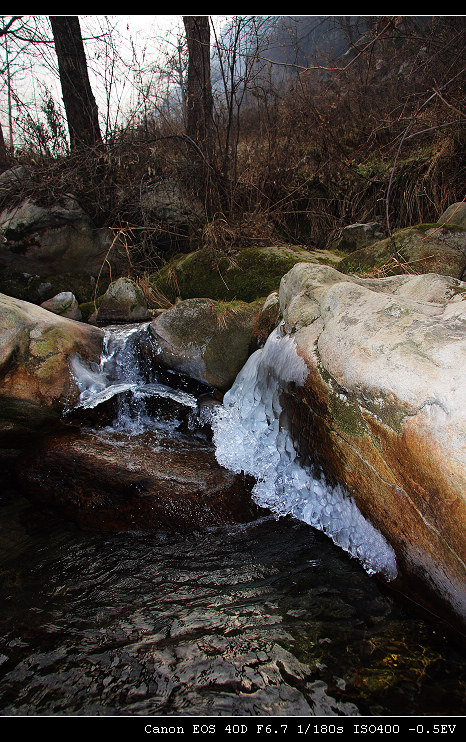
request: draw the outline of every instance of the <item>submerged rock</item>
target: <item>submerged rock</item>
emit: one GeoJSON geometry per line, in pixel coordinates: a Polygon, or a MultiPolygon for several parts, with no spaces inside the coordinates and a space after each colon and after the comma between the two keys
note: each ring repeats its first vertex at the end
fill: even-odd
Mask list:
{"type": "Polygon", "coordinates": [[[216,461],[213,446],[207,442],[181,436],[167,439],[153,433],[132,437],[122,434],[88,433],[70,433],[49,438],[20,459],[18,467],[18,481],[27,496],[58,511],[85,529],[109,531],[128,530],[191,530],[203,527],[245,522],[255,519],[260,511],[250,498],[251,482],[244,476],[234,474],[220,466],[216,461]]]}
{"type": "Polygon", "coordinates": [[[466,384],[466,283],[440,275],[402,275],[384,279],[362,279],[346,276],[332,268],[300,264],[294,267],[281,283],[280,298],[284,320],[282,328],[283,340],[294,345],[296,357],[305,362],[303,383],[290,385],[278,365],[273,373],[282,392],[283,419],[299,451],[332,482],[340,482],[354,498],[361,511],[385,537],[396,553],[400,577],[411,583],[403,588],[414,598],[466,625],[466,571],[464,566],[466,513],[466,418],[464,399],[466,384]]]}

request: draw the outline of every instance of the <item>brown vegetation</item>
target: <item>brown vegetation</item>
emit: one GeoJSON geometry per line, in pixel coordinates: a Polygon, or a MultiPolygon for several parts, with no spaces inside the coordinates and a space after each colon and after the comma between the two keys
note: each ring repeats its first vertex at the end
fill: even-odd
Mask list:
{"type": "Polygon", "coordinates": [[[138,275],[159,266],[173,252],[189,250],[202,244],[233,252],[255,242],[289,242],[315,248],[328,248],[344,224],[378,220],[387,231],[421,222],[435,222],[447,206],[464,198],[465,166],[464,56],[466,23],[464,17],[434,17],[420,28],[407,17],[373,17],[368,20],[370,29],[342,61],[299,69],[279,85],[251,79],[236,116],[229,119],[228,152],[225,147],[222,112],[216,110],[216,146],[207,163],[200,148],[185,133],[182,119],[145,120],[110,135],[103,146],[57,155],[38,150],[32,144],[16,151],[11,164],[25,164],[30,176],[16,196],[52,203],[66,193],[73,193],[98,226],[108,226],[125,235],[135,270],[138,275]],[[174,179],[189,201],[200,205],[196,219],[176,227],[153,218],[143,207],[144,190],[164,178],[174,179]]]}

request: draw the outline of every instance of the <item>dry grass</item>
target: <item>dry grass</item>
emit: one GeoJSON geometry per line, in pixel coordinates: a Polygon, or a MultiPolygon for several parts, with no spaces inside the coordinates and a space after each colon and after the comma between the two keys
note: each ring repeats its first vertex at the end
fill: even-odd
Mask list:
{"type": "Polygon", "coordinates": [[[419,262],[423,262],[435,256],[428,256],[415,260],[407,261],[401,256],[398,258],[392,256],[381,266],[374,268],[370,271],[369,271],[354,274],[362,278],[382,278],[391,276],[401,271],[407,274],[418,274],[415,264],[419,262]]]}

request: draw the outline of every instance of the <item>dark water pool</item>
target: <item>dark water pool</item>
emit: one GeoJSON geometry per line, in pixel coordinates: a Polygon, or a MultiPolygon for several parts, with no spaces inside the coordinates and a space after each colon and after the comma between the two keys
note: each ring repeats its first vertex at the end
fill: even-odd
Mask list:
{"type": "Polygon", "coordinates": [[[211,529],[189,534],[145,533],[89,534],[41,511],[24,499],[7,497],[0,505],[0,712],[1,716],[64,715],[173,715],[248,716],[463,715],[465,711],[466,659],[463,651],[436,628],[398,604],[356,562],[307,525],[295,520],[267,518],[246,526],[211,529]]]}

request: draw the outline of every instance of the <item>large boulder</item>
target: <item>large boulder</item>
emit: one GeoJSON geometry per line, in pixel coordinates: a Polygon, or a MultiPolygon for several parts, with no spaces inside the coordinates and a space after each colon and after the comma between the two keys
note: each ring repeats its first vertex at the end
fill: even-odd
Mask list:
{"type": "Polygon", "coordinates": [[[263,302],[218,302],[210,299],[198,298],[178,302],[175,306],[159,315],[150,325],[150,330],[157,343],[157,362],[211,385],[223,391],[229,388],[248,357],[254,328],[261,311],[263,302]]]}
{"type": "Polygon", "coordinates": [[[72,359],[77,356],[90,365],[99,362],[103,343],[103,330],[83,323],[62,317],[35,305],[0,294],[0,442],[9,441],[14,434],[30,433],[40,427],[57,421],[65,410],[77,401],[80,391],[70,366],[72,359]]]}
{"type": "MultiPolygon", "coordinates": [[[[436,274],[369,279],[347,276],[328,266],[297,264],[283,279],[279,290],[283,320],[259,353],[260,370],[252,392],[248,378],[256,358],[251,357],[227,403],[244,389],[245,427],[249,434],[256,418],[260,435],[273,438],[278,420],[282,430],[289,430],[299,460],[307,464],[318,479],[322,474],[330,488],[342,488],[396,555],[394,587],[434,613],[466,626],[466,575],[464,557],[466,550],[466,413],[464,403],[466,384],[466,283],[436,274]],[[258,413],[259,405],[265,405],[265,414],[258,413]]],[[[340,518],[345,506],[328,502],[318,481],[313,490],[303,486],[307,518],[315,507],[322,524],[340,518]]],[[[226,441],[222,464],[234,455],[234,440],[226,441]]],[[[344,522],[327,526],[346,533],[345,540],[355,541],[344,522]]],[[[246,438],[244,457],[250,456],[256,444],[246,438]]],[[[364,528],[360,546],[364,552],[364,528]]],[[[394,566],[388,561],[392,578],[394,566]]],[[[268,450],[265,438],[261,448],[268,450]]]]}
{"type": "Polygon", "coordinates": [[[27,496],[60,512],[83,528],[102,531],[136,530],[192,530],[197,528],[245,522],[255,519],[260,512],[250,498],[251,482],[246,477],[234,474],[217,464],[212,444],[194,438],[170,437],[167,441],[149,434],[133,438],[80,433],[68,433],[43,439],[39,445],[22,456],[18,463],[18,481],[27,496]]]}
{"type": "Polygon", "coordinates": [[[438,275],[401,276],[365,280],[344,276],[332,268],[298,265],[281,281],[280,296],[286,335],[293,338],[297,355],[303,359],[308,370],[304,384],[286,392],[283,399],[288,415],[288,425],[298,445],[331,480],[343,483],[362,511],[391,544],[396,552],[401,580],[412,580],[421,601],[430,593],[435,612],[441,607],[466,624],[466,576],[464,557],[466,550],[466,416],[464,402],[466,386],[466,283],[438,275]]]}
{"type": "Polygon", "coordinates": [[[466,269],[466,228],[452,223],[447,224],[424,224],[395,231],[393,237],[399,261],[395,260],[392,239],[388,238],[376,242],[368,246],[352,252],[338,264],[338,270],[347,274],[375,275],[386,276],[412,272],[417,274],[434,273],[460,279],[464,277],[466,269]]]}
{"type": "Polygon", "coordinates": [[[49,208],[42,207],[29,199],[3,209],[0,215],[0,267],[5,274],[2,278],[2,290],[32,301],[49,299],[59,291],[72,290],[81,302],[92,298],[97,278],[103,283],[111,271],[113,275],[120,273],[128,263],[125,254],[109,229],[95,227],[91,220],[74,198],[69,197],[49,208]]]}
{"type": "Polygon", "coordinates": [[[188,254],[175,257],[159,271],[151,276],[151,282],[154,290],[171,302],[179,298],[186,299],[202,297],[222,301],[238,300],[248,302],[252,302],[259,298],[264,298],[278,289],[282,276],[286,274],[295,263],[306,261],[318,263],[336,263],[340,259],[334,252],[323,250],[309,250],[294,246],[267,246],[256,248],[247,248],[239,250],[237,254],[227,255],[219,251],[204,248],[188,254]]]}

